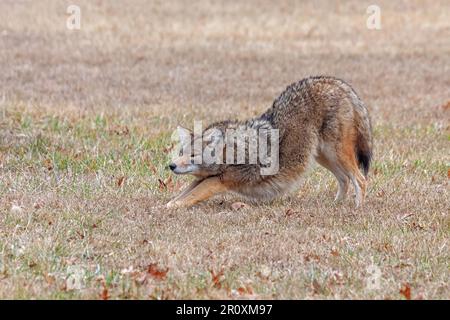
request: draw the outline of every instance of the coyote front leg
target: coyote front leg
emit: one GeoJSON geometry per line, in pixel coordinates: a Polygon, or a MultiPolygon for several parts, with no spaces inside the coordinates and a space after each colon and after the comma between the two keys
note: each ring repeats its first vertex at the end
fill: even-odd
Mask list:
{"type": "Polygon", "coordinates": [[[194,181],[191,185],[178,196],[169,202],[166,207],[170,208],[177,207],[186,207],[191,206],[201,201],[208,199],[214,195],[222,193],[227,191],[227,187],[222,183],[218,177],[211,177],[203,180],[198,180],[194,181]]]}
{"type": "Polygon", "coordinates": [[[188,186],[176,196],[167,204],[168,207],[170,203],[173,203],[185,196],[188,193],[201,183],[204,179],[196,179],[188,186]]]}

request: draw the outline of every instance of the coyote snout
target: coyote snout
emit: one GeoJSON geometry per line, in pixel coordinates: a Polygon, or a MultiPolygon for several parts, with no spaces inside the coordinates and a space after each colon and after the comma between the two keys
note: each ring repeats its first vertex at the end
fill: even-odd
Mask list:
{"type": "Polygon", "coordinates": [[[197,165],[188,163],[181,163],[177,164],[176,162],[173,162],[169,164],[168,168],[173,172],[176,174],[194,174],[198,169],[197,165]]]}
{"type": "Polygon", "coordinates": [[[295,189],[302,175],[313,162],[318,163],[332,172],[338,181],[337,201],[345,200],[350,182],[354,186],[356,207],[361,205],[365,196],[367,175],[372,155],[372,128],[367,108],[350,86],[342,80],[331,77],[310,77],[288,86],[284,92],[274,101],[272,107],[259,117],[244,121],[226,121],[215,123],[199,134],[183,128],[177,128],[181,146],[180,151],[168,167],[176,174],[192,174],[197,178],[188,188],[168,203],[168,207],[193,205],[214,195],[230,191],[255,199],[268,200],[295,189]],[[230,142],[226,133],[229,129],[237,134],[238,139],[230,142]],[[249,131],[259,132],[255,135],[246,135],[249,131]],[[260,141],[271,141],[267,144],[260,141]]]}

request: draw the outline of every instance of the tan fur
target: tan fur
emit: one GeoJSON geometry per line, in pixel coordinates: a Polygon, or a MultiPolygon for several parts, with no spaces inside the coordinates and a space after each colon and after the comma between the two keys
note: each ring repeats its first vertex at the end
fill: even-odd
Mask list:
{"type": "Polygon", "coordinates": [[[207,199],[214,195],[216,195],[224,192],[228,189],[225,185],[219,178],[215,177],[211,177],[203,180],[196,180],[188,187],[186,191],[181,194],[167,204],[167,207],[172,207],[191,206],[199,202],[207,199]]]}
{"type": "Polygon", "coordinates": [[[367,182],[359,167],[367,174],[372,154],[372,139],[371,124],[367,109],[352,88],[342,80],[331,77],[309,77],[289,86],[274,102],[271,108],[259,117],[245,121],[227,121],[215,123],[210,126],[224,132],[230,128],[244,127],[253,129],[270,128],[279,129],[279,172],[270,176],[262,176],[260,172],[261,164],[209,164],[189,165],[184,157],[174,164],[181,166],[178,173],[190,173],[200,178],[189,189],[170,202],[168,206],[189,206],[217,194],[229,191],[235,192],[252,199],[268,200],[291,191],[296,188],[304,173],[315,160],[334,174],[339,184],[336,201],[344,200],[351,182],[355,190],[355,206],[361,205],[365,197],[367,182]]]}

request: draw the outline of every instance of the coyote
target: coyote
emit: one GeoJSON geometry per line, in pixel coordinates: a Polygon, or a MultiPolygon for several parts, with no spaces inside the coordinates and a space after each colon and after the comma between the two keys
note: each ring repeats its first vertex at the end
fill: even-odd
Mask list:
{"type": "Polygon", "coordinates": [[[366,180],[372,156],[373,143],[371,122],[367,108],[349,84],[337,78],[325,76],[315,76],[306,78],[287,87],[268,110],[260,116],[246,121],[225,121],[212,124],[203,133],[201,137],[195,137],[191,131],[180,127],[178,131],[182,145],[190,144],[197,139],[201,139],[200,148],[193,148],[189,154],[179,154],[168,167],[176,174],[192,174],[197,178],[183,191],[168,203],[167,207],[191,206],[212,196],[230,191],[255,200],[269,200],[293,190],[298,186],[301,176],[314,161],[331,171],[338,181],[338,190],[334,201],[340,201],[346,198],[350,181],[354,187],[356,208],[362,204],[365,196],[367,184],[366,180]],[[197,164],[192,160],[199,156],[207,145],[205,141],[213,141],[204,133],[213,128],[223,133],[230,128],[244,128],[252,129],[269,128],[278,129],[278,172],[272,175],[262,175],[260,171],[261,163],[248,164],[222,163],[197,164]],[[360,167],[363,171],[364,175],[360,172],[360,167]]]}

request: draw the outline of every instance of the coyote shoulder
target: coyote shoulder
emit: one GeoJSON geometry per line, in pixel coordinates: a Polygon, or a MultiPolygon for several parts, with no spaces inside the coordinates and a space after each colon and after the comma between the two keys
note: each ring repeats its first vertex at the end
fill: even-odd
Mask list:
{"type": "MultiPolygon", "coordinates": [[[[367,108],[349,84],[337,78],[324,76],[306,78],[287,87],[264,114],[258,117],[244,121],[225,121],[212,124],[203,133],[201,137],[194,136],[190,130],[180,128],[179,133],[182,144],[191,144],[192,140],[200,139],[210,141],[206,135],[212,128],[224,134],[228,128],[248,128],[252,129],[269,128],[278,130],[278,171],[271,175],[261,175],[261,163],[196,163],[193,159],[198,156],[207,145],[203,142],[188,154],[181,153],[168,167],[176,174],[192,174],[197,178],[191,185],[168,203],[167,207],[190,206],[207,199],[214,195],[230,191],[255,199],[269,200],[295,189],[302,175],[314,161],[331,171],[339,182],[335,201],[343,200],[347,194],[349,183],[353,185],[356,194],[355,198],[356,206],[361,205],[365,196],[367,185],[366,179],[372,155],[372,132],[371,123],[367,108]]],[[[231,148],[225,145],[220,148],[231,148]]]]}

